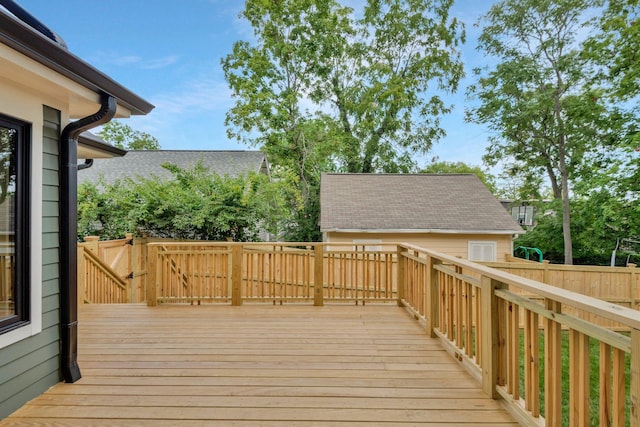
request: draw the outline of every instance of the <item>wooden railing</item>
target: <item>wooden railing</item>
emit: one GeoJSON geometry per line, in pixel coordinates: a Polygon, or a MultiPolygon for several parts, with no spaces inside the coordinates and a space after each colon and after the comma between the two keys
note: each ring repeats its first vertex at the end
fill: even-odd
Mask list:
{"type": "Polygon", "coordinates": [[[13,301],[13,274],[15,265],[13,253],[0,253],[0,302],[4,302],[13,301]]]}
{"type": "Polygon", "coordinates": [[[189,302],[199,304],[205,302],[230,302],[235,305],[248,301],[273,303],[314,301],[315,305],[322,305],[326,299],[336,302],[353,302],[392,301],[396,300],[395,244],[390,245],[394,250],[370,251],[365,245],[308,243],[280,243],[276,244],[254,243],[160,242],[148,244],[149,263],[155,267],[149,270],[149,284],[154,284],[147,289],[148,304],[189,302]]]}
{"type": "Polygon", "coordinates": [[[465,366],[481,382],[486,393],[493,398],[502,398],[511,411],[523,425],[570,426],[600,425],[601,426],[640,426],[640,312],[439,253],[408,245],[398,245],[400,305],[405,306],[424,322],[427,332],[434,337],[439,337],[449,352],[465,366]],[[566,307],[614,322],[628,334],[617,333],[576,316],[564,314],[566,307]],[[590,379],[593,375],[599,381],[598,393],[591,394],[590,379]],[[597,343],[597,357],[590,356],[590,343],[597,343]],[[523,293],[535,295],[535,299],[524,297],[523,293]],[[568,341],[568,350],[562,345],[568,341]],[[629,386],[624,382],[630,377],[629,386]]]}
{"type": "Polygon", "coordinates": [[[318,305],[335,302],[375,303],[392,301],[405,308],[423,325],[430,336],[439,338],[445,347],[481,384],[488,395],[503,402],[523,425],[559,426],[564,425],[640,426],[640,312],[621,306],[447,255],[407,244],[384,245],[384,250],[370,251],[363,245],[310,243],[247,244],[243,243],[161,243],[149,243],[147,304],[223,302],[238,305],[248,302],[306,302],[318,305]],[[611,327],[603,327],[599,319],[611,323],[611,327]]]}
{"type": "Polygon", "coordinates": [[[106,263],[90,250],[82,246],[78,246],[78,300],[79,304],[88,303],[102,304],[111,303],[127,303],[129,295],[127,291],[127,284],[117,275],[113,271],[106,263]]]}

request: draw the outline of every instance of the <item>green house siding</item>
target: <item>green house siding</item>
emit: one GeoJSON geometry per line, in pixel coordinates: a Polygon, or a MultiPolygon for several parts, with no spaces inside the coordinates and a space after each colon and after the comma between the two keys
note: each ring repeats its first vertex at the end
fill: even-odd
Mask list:
{"type": "Polygon", "coordinates": [[[5,417],[52,386],[60,381],[59,332],[59,270],[59,213],[58,142],[60,131],[60,112],[44,105],[43,112],[44,123],[43,134],[43,170],[32,173],[43,173],[42,240],[42,283],[34,286],[42,286],[42,332],[0,350],[0,419],[5,417]]]}

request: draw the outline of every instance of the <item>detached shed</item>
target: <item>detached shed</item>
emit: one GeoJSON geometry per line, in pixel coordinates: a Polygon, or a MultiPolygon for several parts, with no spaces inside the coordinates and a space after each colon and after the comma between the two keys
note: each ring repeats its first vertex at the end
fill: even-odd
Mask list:
{"type": "Polygon", "coordinates": [[[514,237],[524,231],[478,178],[472,174],[323,174],[321,178],[320,202],[321,206],[320,228],[325,242],[349,242],[365,244],[375,250],[377,244],[385,242],[405,242],[425,247],[455,256],[478,261],[494,261],[512,253],[514,237]]]}

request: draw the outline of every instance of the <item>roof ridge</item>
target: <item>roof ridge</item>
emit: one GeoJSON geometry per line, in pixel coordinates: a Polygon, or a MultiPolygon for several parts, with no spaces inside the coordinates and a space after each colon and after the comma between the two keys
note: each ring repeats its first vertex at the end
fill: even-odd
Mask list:
{"type": "Polygon", "coordinates": [[[194,152],[217,153],[226,152],[241,153],[257,153],[266,154],[260,150],[217,150],[195,149],[180,150],[170,149],[160,149],[156,150],[126,150],[129,152],[194,152]]]}
{"type": "Polygon", "coordinates": [[[345,173],[335,172],[325,172],[321,175],[344,176],[397,176],[401,177],[408,176],[452,176],[456,175],[469,176],[476,176],[476,174],[470,172],[466,173],[459,172],[453,173],[357,173],[349,172],[345,173]]]}

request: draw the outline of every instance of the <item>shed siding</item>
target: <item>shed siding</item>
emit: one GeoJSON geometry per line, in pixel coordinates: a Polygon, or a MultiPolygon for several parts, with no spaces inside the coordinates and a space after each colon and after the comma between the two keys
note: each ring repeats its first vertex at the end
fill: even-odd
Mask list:
{"type": "Polygon", "coordinates": [[[355,233],[327,232],[324,237],[325,242],[352,242],[355,240],[379,240],[383,243],[388,242],[401,242],[423,247],[450,255],[463,258],[468,260],[468,241],[495,241],[497,245],[496,255],[498,260],[504,260],[506,254],[512,254],[512,240],[510,235],[474,234],[448,234],[426,233],[355,233]]]}
{"type": "Polygon", "coordinates": [[[55,384],[60,381],[59,338],[59,215],[57,210],[59,203],[58,166],[58,141],[61,120],[60,112],[44,105],[43,110],[43,138],[42,145],[34,142],[33,149],[42,149],[44,153],[43,170],[39,172],[44,176],[42,192],[43,196],[42,277],[42,317],[42,332],[0,350],[0,418],[5,417],[55,384]]]}

